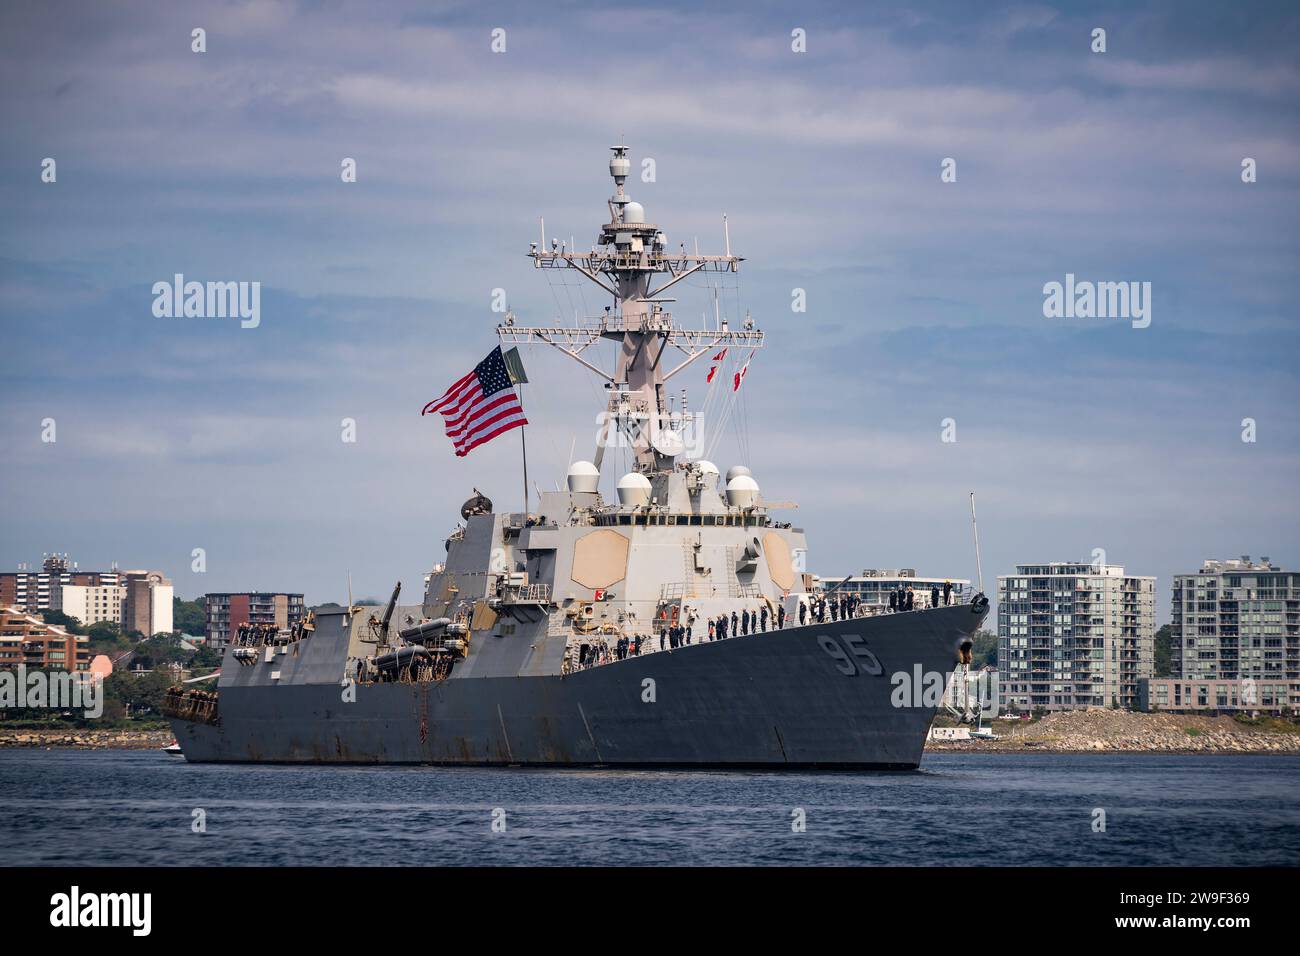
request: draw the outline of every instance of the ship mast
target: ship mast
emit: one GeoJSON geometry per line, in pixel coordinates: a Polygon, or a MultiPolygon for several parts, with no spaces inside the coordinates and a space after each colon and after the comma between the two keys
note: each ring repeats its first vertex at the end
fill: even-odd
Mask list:
{"type": "Polygon", "coordinates": [[[696,272],[736,273],[742,258],[730,254],[729,236],[725,256],[688,254],[683,244],[678,252],[669,253],[665,236],[657,225],[646,221],[644,208],[627,194],[625,185],[630,169],[627,146],[611,147],[610,173],[615,183],[615,194],[608,200],[609,216],[590,252],[580,254],[552,239],[549,250],[534,242],[529,253],[537,269],[570,269],[578,272],[612,296],[612,304],[588,324],[565,327],[528,327],[515,324],[512,318],[497,327],[502,344],[544,343],[553,346],[604,380],[609,393],[605,422],[593,460],[599,469],[611,430],[626,438],[633,452],[636,471],[649,475],[672,471],[685,446],[669,411],[665,383],[705,354],[720,347],[756,349],[763,345],[764,335],[747,319],[742,329],[732,331],[724,320],[715,328],[689,329],[676,325],[664,305],[675,300],[662,297],[669,288],[696,272]],[[582,353],[603,338],[619,343],[615,373],[611,376],[582,353]]]}

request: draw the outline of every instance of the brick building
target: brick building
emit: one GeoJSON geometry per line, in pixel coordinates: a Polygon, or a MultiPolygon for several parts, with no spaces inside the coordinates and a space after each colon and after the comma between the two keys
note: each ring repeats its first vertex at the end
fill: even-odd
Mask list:
{"type": "Polygon", "coordinates": [[[71,671],[86,671],[90,666],[89,638],[83,635],[75,635],[58,626],[46,624],[39,616],[13,606],[0,608],[0,668],[14,668],[23,663],[29,668],[61,669],[71,671]]]}

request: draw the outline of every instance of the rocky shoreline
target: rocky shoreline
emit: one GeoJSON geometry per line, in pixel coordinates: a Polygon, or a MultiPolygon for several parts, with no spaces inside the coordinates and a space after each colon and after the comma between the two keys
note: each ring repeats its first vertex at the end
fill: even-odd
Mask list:
{"type": "Polygon", "coordinates": [[[165,748],[175,740],[170,730],[90,729],[47,730],[43,729],[0,729],[0,749],[24,748],[105,749],[144,750],[165,748]]]}
{"type": "Polygon", "coordinates": [[[994,720],[991,727],[999,740],[927,741],[926,751],[973,753],[1157,753],[1180,754],[1300,754],[1300,726],[1273,719],[1250,725],[1229,716],[1200,716],[1160,713],[1094,712],[1059,712],[1031,722],[994,720]]]}
{"type": "MultiPolygon", "coordinates": [[[[927,752],[986,753],[1070,753],[1269,754],[1300,754],[1300,725],[1274,720],[1251,725],[1227,716],[1200,716],[1099,711],[1055,713],[1033,721],[996,720],[991,725],[999,740],[926,741],[927,752]]],[[[148,750],[165,748],[175,740],[169,729],[0,729],[0,748],[51,748],[148,750]]]]}

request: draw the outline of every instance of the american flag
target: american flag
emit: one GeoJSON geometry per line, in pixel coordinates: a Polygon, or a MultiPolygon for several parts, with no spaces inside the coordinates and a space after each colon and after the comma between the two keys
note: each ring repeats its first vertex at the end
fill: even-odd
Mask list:
{"type": "Polygon", "coordinates": [[[427,404],[422,413],[440,412],[444,416],[446,433],[454,442],[456,456],[463,457],[471,450],[507,431],[528,424],[507,368],[499,345],[468,374],[456,382],[439,398],[427,404]]]}

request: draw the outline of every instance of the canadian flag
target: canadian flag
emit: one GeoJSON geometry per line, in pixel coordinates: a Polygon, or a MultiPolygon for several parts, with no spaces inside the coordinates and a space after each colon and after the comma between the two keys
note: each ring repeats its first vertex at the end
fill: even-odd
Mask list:
{"type": "Polygon", "coordinates": [[[740,370],[734,374],[734,379],[733,392],[738,391],[755,351],[751,351],[744,364],[740,370]]]}
{"type": "MultiPolygon", "coordinates": [[[[706,383],[711,383],[720,365],[715,364],[711,366],[706,379],[706,383]]],[[[727,355],[727,348],[725,348],[711,358],[714,363],[720,362],[727,355]]]]}

